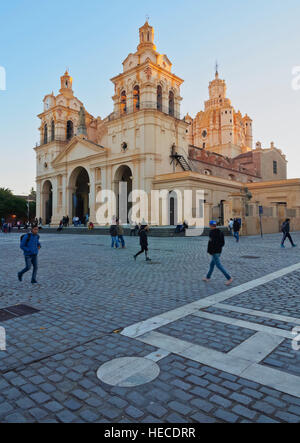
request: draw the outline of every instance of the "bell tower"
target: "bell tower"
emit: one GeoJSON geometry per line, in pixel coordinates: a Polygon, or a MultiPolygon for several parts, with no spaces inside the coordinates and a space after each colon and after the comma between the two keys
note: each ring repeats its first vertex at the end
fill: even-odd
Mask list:
{"type": "Polygon", "coordinates": [[[74,96],[73,95],[72,84],[73,80],[71,76],[69,74],[67,70],[63,76],[61,76],[61,88],[59,92],[65,96],[70,97],[74,96]]]}
{"type": "Polygon", "coordinates": [[[144,49],[151,49],[155,51],[156,47],[154,43],[154,29],[153,27],[149,25],[148,21],[146,21],[146,23],[139,30],[140,43],[137,48],[139,52],[140,51],[144,49]]]}

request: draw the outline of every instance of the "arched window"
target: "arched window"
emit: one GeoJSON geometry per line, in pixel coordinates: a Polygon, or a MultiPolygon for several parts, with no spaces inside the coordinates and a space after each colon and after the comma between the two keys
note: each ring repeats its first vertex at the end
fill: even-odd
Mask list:
{"type": "Polygon", "coordinates": [[[133,94],[133,103],[134,111],[136,111],[140,109],[140,89],[138,85],[134,87],[133,94]]]}
{"type": "Polygon", "coordinates": [[[54,141],[55,137],[55,125],[54,120],[52,120],[51,127],[51,141],[54,141]]]}
{"type": "Polygon", "coordinates": [[[48,127],[46,123],[44,126],[44,144],[47,144],[48,142],[48,127]]]}
{"type": "Polygon", "coordinates": [[[157,90],[157,110],[162,111],[162,89],[161,85],[158,85],[157,90]]]}
{"type": "Polygon", "coordinates": [[[169,114],[170,116],[174,116],[174,93],[171,91],[170,90],[169,97],[169,114]]]}
{"type": "Polygon", "coordinates": [[[74,133],[74,129],[73,122],[69,120],[67,123],[67,140],[69,140],[73,138],[74,133]]]}
{"type": "Polygon", "coordinates": [[[126,114],[127,110],[127,98],[126,93],[124,90],[121,94],[121,114],[126,114]]]}

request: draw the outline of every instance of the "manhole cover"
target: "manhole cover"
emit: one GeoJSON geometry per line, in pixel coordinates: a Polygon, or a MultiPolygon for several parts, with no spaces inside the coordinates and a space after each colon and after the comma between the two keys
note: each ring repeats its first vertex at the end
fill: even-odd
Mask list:
{"type": "Polygon", "coordinates": [[[125,388],[138,386],[146,384],[157,378],[160,372],[159,366],[155,362],[145,358],[131,357],[125,357],[112,360],[102,365],[97,372],[98,379],[107,384],[112,386],[123,387],[125,388]]]}
{"type": "Polygon", "coordinates": [[[28,315],[32,315],[32,314],[40,312],[39,310],[23,304],[12,306],[6,308],[0,309],[0,321],[6,321],[11,319],[28,315]]]}
{"type": "Polygon", "coordinates": [[[257,256],[243,256],[240,258],[247,259],[258,259],[261,257],[257,256]]]}

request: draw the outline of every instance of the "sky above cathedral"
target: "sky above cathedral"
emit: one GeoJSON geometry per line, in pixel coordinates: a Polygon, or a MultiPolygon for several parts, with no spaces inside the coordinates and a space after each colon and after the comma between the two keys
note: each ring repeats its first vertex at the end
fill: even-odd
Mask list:
{"type": "Polygon", "coordinates": [[[109,79],[122,71],[122,62],[130,52],[135,52],[138,41],[138,28],[143,25],[148,14],[155,31],[155,41],[158,52],[166,54],[173,64],[173,72],[185,80],[182,90],[182,117],[188,112],[193,118],[203,107],[203,103],[208,97],[208,83],[214,76],[215,64],[218,59],[220,77],[227,81],[227,94],[236,110],[240,109],[243,114],[247,113],[254,121],[254,142],[261,141],[264,147],[269,147],[271,141],[287,155],[289,161],[288,178],[300,177],[300,141],[300,82],[296,79],[300,72],[300,0],[253,0],[249,1],[231,0],[190,0],[186,2],[179,0],[117,0],[110,2],[99,0],[16,0],[12,2],[2,2],[0,14],[0,154],[0,187],[5,186],[17,193],[28,193],[31,187],[35,185],[35,155],[33,148],[39,140],[39,120],[36,116],[43,111],[43,97],[53,91],[56,95],[60,87],[60,77],[68,67],[73,79],[74,94],[83,102],[88,112],[103,118],[113,111],[112,98],[113,86],[109,79]],[[6,72],[6,90],[2,91],[6,72]]]}

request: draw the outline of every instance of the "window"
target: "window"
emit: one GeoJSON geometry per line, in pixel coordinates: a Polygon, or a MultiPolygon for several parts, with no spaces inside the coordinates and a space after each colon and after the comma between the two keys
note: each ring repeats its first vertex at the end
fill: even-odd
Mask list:
{"type": "Polygon", "coordinates": [[[278,166],[277,161],[273,161],[273,173],[276,174],[278,173],[278,166]]]}
{"type": "Polygon", "coordinates": [[[48,142],[48,127],[46,123],[44,126],[44,144],[47,144],[48,142]]]}
{"type": "Polygon", "coordinates": [[[67,140],[71,140],[73,137],[74,133],[74,129],[73,122],[69,120],[67,123],[67,140]]]}
{"type": "Polygon", "coordinates": [[[51,127],[51,141],[54,141],[55,137],[55,125],[54,120],[52,120],[51,127]]]}
{"type": "Polygon", "coordinates": [[[162,86],[160,85],[158,85],[157,90],[157,110],[162,111],[162,86]]]}
{"type": "Polygon", "coordinates": [[[206,143],[203,143],[203,149],[205,149],[206,145],[206,143]]]}
{"type": "Polygon", "coordinates": [[[127,98],[126,93],[124,90],[121,94],[121,114],[126,114],[127,110],[127,98]]]}
{"type": "Polygon", "coordinates": [[[134,90],[133,91],[133,101],[134,111],[136,111],[140,109],[140,90],[139,86],[135,86],[134,90]]]}
{"type": "Polygon", "coordinates": [[[174,111],[174,93],[171,91],[170,90],[169,97],[169,115],[174,117],[175,112],[174,111]]]}

